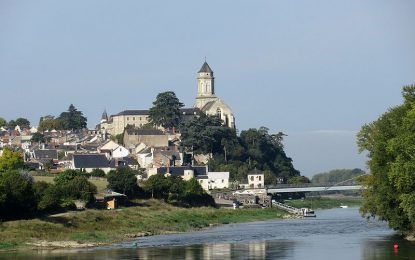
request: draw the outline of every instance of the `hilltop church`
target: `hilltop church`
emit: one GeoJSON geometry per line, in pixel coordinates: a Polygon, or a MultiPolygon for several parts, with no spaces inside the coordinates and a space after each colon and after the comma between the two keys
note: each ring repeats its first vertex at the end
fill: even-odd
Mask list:
{"type": "MultiPolygon", "coordinates": [[[[186,108],[180,109],[184,117],[192,117],[196,115],[198,110],[200,110],[208,115],[217,115],[221,118],[225,125],[231,128],[235,128],[235,118],[231,109],[225,102],[215,95],[215,88],[213,71],[206,61],[201,68],[198,72],[197,79],[197,94],[196,101],[193,108],[186,108]]],[[[149,122],[149,110],[126,110],[109,117],[108,116],[105,110],[103,114],[98,128],[112,135],[117,135],[123,133],[126,126],[129,125],[133,125],[137,127],[141,127],[149,122]]]]}

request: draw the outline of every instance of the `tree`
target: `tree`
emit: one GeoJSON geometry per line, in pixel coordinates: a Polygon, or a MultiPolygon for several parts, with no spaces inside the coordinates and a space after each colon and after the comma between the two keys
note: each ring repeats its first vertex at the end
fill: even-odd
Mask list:
{"type": "Polygon", "coordinates": [[[151,176],[144,182],[143,183],[142,188],[143,186],[144,191],[151,194],[152,198],[166,198],[170,187],[168,179],[164,175],[158,174],[156,174],[151,176]]]}
{"type": "Polygon", "coordinates": [[[7,126],[7,122],[4,118],[0,117],[0,127],[2,127],[7,126]]]}
{"type": "Polygon", "coordinates": [[[120,168],[115,169],[117,170],[111,170],[107,175],[108,184],[108,188],[112,190],[126,195],[131,198],[136,197],[139,193],[139,188],[137,184],[137,178],[134,171],[130,168],[124,167],[120,168]]]}
{"type": "Polygon", "coordinates": [[[8,170],[0,175],[0,219],[13,219],[31,215],[35,212],[37,206],[35,197],[32,185],[33,183],[32,179],[27,177],[24,173],[20,173],[12,170],[8,170]]]}
{"type": "Polygon", "coordinates": [[[30,128],[30,121],[25,118],[18,118],[15,120],[15,124],[20,126],[21,129],[26,128],[30,128]]]}
{"type": "Polygon", "coordinates": [[[315,184],[319,184],[336,183],[348,180],[365,174],[366,173],[362,170],[357,168],[355,169],[335,169],[328,172],[322,173],[317,174],[313,176],[311,181],[315,184]]]}
{"type": "Polygon", "coordinates": [[[379,219],[387,221],[390,227],[405,232],[415,232],[415,159],[413,155],[415,148],[415,85],[403,87],[402,94],[404,100],[403,104],[390,109],[375,121],[363,126],[357,136],[357,141],[360,151],[367,150],[369,159],[368,164],[371,174],[364,178],[364,183],[367,188],[363,193],[365,199],[361,211],[363,214],[376,215],[379,219]]]}
{"type": "Polygon", "coordinates": [[[10,148],[6,147],[3,151],[3,155],[1,156],[0,157],[0,172],[6,171],[19,169],[23,168],[24,164],[23,158],[21,153],[12,151],[10,148]]]}
{"type": "Polygon", "coordinates": [[[57,120],[61,120],[62,127],[65,129],[82,129],[87,127],[87,119],[84,117],[82,112],[77,110],[73,104],[72,103],[69,107],[67,112],[62,112],[57,120]]]}
{"type": "Polygon", "coordinates": [[[42,143],[46,142],[46,138],[45,137],[42,133],[38,132],[36,134],[35,132],[32,136],[31,141],[33,142],[42,143]]]}
{"type": "Polygon", "coordinates": [[[56,118],[58,119],[46,119],[41,121],[39,125],[38,130],[41,132],[48,130],[53,130],[53,129],[57,130],[61,130],[65,129],[65,127],[62,119],[56,118]]]}
{"type": "Polygon", "coordinates": [[[7,128],[14,129],[17,125],[18,124],[14,121],[16,120],[10,120],[7,124],[7,128]]]}
{"type": "Polygon", "coordinates": [[[235,130],[222,125],[222,121],[219,117],[207,115],[201,112],[197,116],[185,122],[181,127],[181,132],[182,144],[196,154],[206,154],[210,153],[217,154],[228,154],[228,151],[234,147],[237,142],[237,138],[235,130]]]}
{"type": "Polygon", "coordinates": [[[153,107],[151,107],[149,111],[149,115],[150,123],[154,126],[161,126],[166,129],[171,130],[178,127],[182,119],[182,115],[180,109],[185,105],[179,101],[174,92],[170,91],[166,91],[168,92],[159,93],[156,98],[156,99],[153,103],[153,107]]]}

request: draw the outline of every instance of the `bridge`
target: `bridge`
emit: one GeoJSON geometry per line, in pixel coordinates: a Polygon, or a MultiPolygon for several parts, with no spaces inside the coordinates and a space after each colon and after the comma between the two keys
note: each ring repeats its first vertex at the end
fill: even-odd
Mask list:
{"type": "Polygon", "coordinates": [[[334,191],[338,191],[357,190],[366,189],[359,182],[355,181],[360,177],[370,174],[371,173],[366,173],[361,175],[353,177],[353,178],[339,182],[335,183],[315,184],[308,183],[304,184],[280,184],[273,186],[267,186],[267,193],[283,193],[306,192],[311,192],[334,191]]]}
{"type": "Polygon", "coordinates": [[[352,185],[330,186],[313,186],[313,185],[298,187],[298,185],[278,185],[276,186],[271,186],[267,187],[267,193],[284,193],[305,192],[311,192],[332,191],[337,191],[356,190],[360,190],[364,188],[362,185],[352,185]]]}

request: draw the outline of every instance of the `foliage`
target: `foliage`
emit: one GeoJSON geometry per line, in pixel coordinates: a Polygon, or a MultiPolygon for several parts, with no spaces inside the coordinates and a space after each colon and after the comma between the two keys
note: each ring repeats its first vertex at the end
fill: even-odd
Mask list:
{"type": "Polygon", "coordinates": [[[68,109],[68,111],[62,112],[58,118],[53,118],[51,115],[46,118],[41,117],[38,129],[40,131],[53,130],[51,129],[61,130],[78,129],[82,129],[87,127],[87,118],[83,116],[82,112],[77,110],[73,104],[71,104],[68,109]]]}
{"type": "Polygon", "coordinates": [[[163,199],[172,203],[181,205],[186,206],[214,206],[215,203],[212,197],[204,191],[200,184],[195,178],[185,181],[180,177],[176,176],[166,177],[160,174],[156,174],[151,176],[145,181],[142,184],[143,190],[155,198],[163,199]]]}
{"type": "Polygon", "coordinates": [[[1,156],[0,157],[0,172],[4,171],[13,170],[19,169],[23,167],[24,163],[21,153],[12,151],[9,147],[5,147],[3,151],[3,155],[1,156]]]}
{"type": "Polygon", "coordinates": [[[7,122],[4,118],[0,117],[0,127],[2,127],[7,126],[7,122]]]}
{"type": "Polygon", "coordinates": [[[151,107],[149,111],[149,115],[150,123],[154,126],[161,126],[165,128],[170,130],[178,127],[181,121],[182,115],[180,111],[184,104],[179,101],[174,92],[170,91],[166,91],[168,92],[159,93],[156,98],[156,99],[153,103],[153,107],[151,107]]]}
{"type": "Polygon", "coordinates": [[[36,201],[33,190],[32,186],[33,180],[26,175],[12,170],[8,170],[0,175],[0,219],[9,219],[18,218],[22,217],[29,216],[35,212],[36,208],[36,201]]]}
{"type": "Polygon", "coordinates": [[[317,174],[313,176],[311,182],[315,184],[337,183],[340,182],[348,180],[364,174],[366,173],[362,170],[357,168],[355,169],[335,169],[328,172],[322,173],[317,174]]]}
{"type": "Polygon", "coordinates": [[[403,231],[415,231],[415,177],[414,173],[415,167],[415,159],[413,155],[415,148],[415,85],[403,87],[402,93],[404,100],[403,104],[390,109],[375,121],[371,123],[364,125],[357,136],[357,141],[360,151],[367,150],[369,159],[368,164],[370,169],[371,175],[364,177],[364,183],[367,187],[363,194],[365,199],[364,204],[361,210],[363,214],[377,215],[382,220],[388,221],[390,227],[403,231]]]}
{"type": "Polygon", "coordinates": [[[105,172],[101,169],[93,169],[90,174],[93,177],[106,177],[106,176],[105,172]]]}
{"type": "Polygon", "coordinates": [[[108,184],[108,188],[112,190],[126,195],[130,198],[133,198],[139,195],[140,190],[137,184],[137,179],[135,171],[128,167],[120,167],[115,170],[111,170],[107,175],[108,184]]]}
{"type": "MultiPolygon", "coordinates": [[[[167,178],[163,175],[159,174],[156,174],[151,176],[144,182],[142,186],[145,192],[150,193],[152,198],[164,198],[168,194],[171,183],[169,183],[167,178]]],[[[179,185],[178,184],[177,189],[181,186],[179,185]]]]}
{"type": "Polygon", "coordinates": [[[77,110],[73,104],[72,103],[69,107],[67,112],[62,112],[59,117],[60,120],[62,120],[62,124],[65,130],[66,129],[81,129],[86,128],[87,124],[87,119],[84,117],[82,112],[77,110]]]}
{"type": "Polygon", "coordinates": [[[39,124],[38,131],[43,132],[47,130],[53,130],[53,129],[57,130],[64,129],[64,127],[62,121],[63,120],[57,119],[48,119],[42,120],[42,118],[39,124]]]}
{"type": "Polygon", "coordinates": [[[180,127],[181,131],[182,145],[191,148],[193,153],[198,154],[209,154],[207,153],[219,154],[228,153],[228,151],[234,147],[237,142],[237,138],[235,130],[225,126],[223,126],[222,121],[219,117],[206,115],[201,112],[197,116],[187,121],[180,127]]]}
{"type": "Polygon", "coordinates": [[[291,158],[287,157],[283,149],[282,138],[284,134],[280,133],[275,135],[269,134],[268,129],[263,126],[258,129],[250,129],[242,132],[238,138],[235,133],[234,138],[223,138],[233,143],[227,154],[227,160],[224,159],[224,149],[217,149],[209,163],[210,168],[215,171],[229,171],[231,181],[246,182],[247,174],[255,168],[264,172],[265,181],[268,185],[277,183],[278,178],[287,179],[300,175],[299,171],[294,168],[291,158]]]}
{"type": "Polygon", "coordinates": [[[307,177],[303,176],[294,176],[288,179],[288,184],[298,184],[309,183],[311,182],[307,177]]]}
{"type": "Polygon", "coordinates": [[[46,138],[45,137],[42,133],[38,132],[36,134],[35,132],[32,136],[31,141],[33,142],[44,143],[46,142],[46,138]]]}
{"type": "Polygon", "coordinates": [[[24,118],[17,118],[15,121],[16,125],[20,125],[18,126],[22,129],[26,128],[30,128],[30,121],[28,119],[24,118]]]}

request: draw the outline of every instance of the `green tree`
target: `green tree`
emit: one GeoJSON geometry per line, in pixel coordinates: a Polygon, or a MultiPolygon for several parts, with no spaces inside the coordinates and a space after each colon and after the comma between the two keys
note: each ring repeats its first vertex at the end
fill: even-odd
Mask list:
{"type": "Polygon", "coordinates": [[[93,169],[90,174],[93,177],[106,177],[106,176],[105,172],[101,169],[93,169]]]}
{"type": "Polygon", "coordinates": [[[62,119],[58,118],[56,119],[46,119],[41,121],[38,128],[38,131],[43,132],[47,130],[53,130],[53,129],[57,130],[61,130],[65,129],[65,126],[62,119]]]}
{"type": "Polygon", "coordinates": [[[32,186],[33,180],[24,173],[20,173],[16,171],[10,170],[0,174],[0,219],[14,219],[29,216],[35,212],[36,208],[36,200],[32,186]]]}
{"type": "Polygon", "coordinates": [[[30,121],[25,118],[18,118],[15,120],[15,124],[20,126],[21,129],[26,128],[30,128],[30,121]]]}
{"type": "Polygon", "coordinates": [[[319,184],[336,183],[352,179],[365,174],[366,173],[362,170],[357,168],[355,169],[335,169],[328,172],[322,173],[317,174],[313,176],[311,181],[315,184],[319,184]]]}
{"type": "Polygon", "coordinates": [[[18,124],[14,121],[16,120],[10,120],[7,124],[7,128],[14,129],[17,125],[18,124]]]}
{"type": "Polygon", "coordinates": [[[108,184],[108,188],[112,190],[126,195],[130,198],[136,197],[139,193],[140,191],[137,182],[137,178],[135,174],[136,172],[130,168],[124,167],[120,167],[122,168],[118,168],[115,170],[111,170],[107,175],[108,184]]]}
{"type": "Polygon", "coordinates": [[[21,153],[12,151],[10,148],[6,147],[3,151],[3,155],[1,156],[0,157],[0,172],[12,170],[19,169],[23,168],[24,162],[21,153]]]}
{"type": "Polygon", "coordinates": [[[2,127],[7,126],[7,122],[4,118],[0,117],[0,127],[2,127]]]}
{"type": "Polygon", "coordinates": [[[62,112],[57,120],[61,120],[61,123],[64,129],[82,129],[87,127],[87,121],[86,117],[84,117],[82,112],[77,110],[73,104],[72,103],[69,107],[67,112],[62,112]]]}
{"type": "Polygon", "coordinates": [[[155,174],[155,175],[150,176],[147,180],[143,182],[142,186],[145,192],[151,194],[152,198],[166,198],[170,188],[170,184],[171,184],[168,179],[168,178],[163,175],[159,174],[155,174]]]}
{"type": "Polygon", "coordinates": [[[174,92],[170,91],[166,91],[168,92],[163,92],[158,94],[155,101],[153,103],[153,107],[151,107],[149,111],[149,115],[150,123],[154,126],[161,126],[166,129],[171,130],[178,127],[181,121],[182,115],[180,109],[185,105],[179,101],[174,92]]]}
{"type": "Polygon", "coordinates": [[[45,138],[44,134],[43,134],[39,132],[35,133],[32,136],[31,141],[34,142],[40,143],[44,143],[46,142],[46,138],[45,138]]]}
{"type": "Polygon", "coordinates": [[[232,149],[238,142],[235,130],[228,127],[224,126],[220,118],[216,116],[209,116],[201,112],[195,117],[185,122],[181,127],[181,133],[182,143],[187,149],[196,154],[206,154],[210,153],[223,155],[226,153],[225,160],[227,160],[228,151],[232,149]]]}
{"type": "Polygon", "coordinates": [[[375,121],[371,123],[364,125],[357,136],[357,141],[360,151],[367,150],[369,159],[368,164],[371,174],[364,178],[364,183],[367,188],[363,194],[365,199],[361,211],[363,214],[376,215],[379,219],[388,221],[389,226],[395,229],[405,232],[415,231],[415,159],[413,153],[415,146],[415,85],[403,87],[402,93],[404,100],[403,104],[390,109],[375,121]]]}

